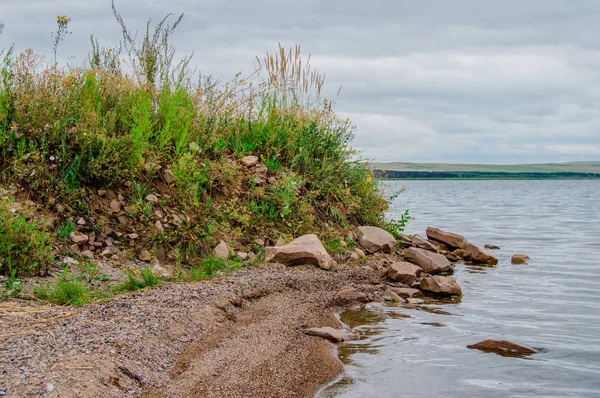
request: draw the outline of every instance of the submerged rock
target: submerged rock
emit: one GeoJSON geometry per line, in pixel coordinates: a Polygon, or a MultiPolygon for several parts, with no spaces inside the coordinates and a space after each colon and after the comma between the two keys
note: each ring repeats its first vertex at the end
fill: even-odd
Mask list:
{"type": "Polygon", "coordinates": [[[288,265],[311,264],[315,265],[323,269],[328,270],[336,267],[336,263],[327,252],[323,245],[315,234],[308,234],[300,237],[287,244],[280,246],[265,247],[265,262],[279,262],[288,265]]]}
{"type": "Polygon", "coordinates": [[[401,283],[406,285],[410,285],[415,282],[422,272],[422,268],[418,266],[411,263],[405,262],[393,262],[388,268],[386,274],[389,278],[393,280],[401,283]]]}
{"type": "Polygon", "coordinates": [[[531,355],[537,353],[537,351],[533,349],[523,346],[504,340],[493,340],[489,339],[472,345],[468,345],[467,348],[473,349],[477,349],[489,353],[494,353],[502,356],[509,357],[523,357],[531,355]]]}
{"type": "Polygon", "coordinates": [[[492,250],[499,250],[500,248],[501,247],[491,244],[486,244],[485,243],[484,248],[492,250]]]}
{"type": "Polygon", "coordinates": [[[454,277],[448,276],[444,276],[434,275],[436,276],[427,277],[422,280],[420,286],[422,290],[433,293],[443,295],[462,295],[462,290],[457,282],[454,277]]]}
{"type": "Polygon", "coordinates": [[[481,248],[472,244],[470,242],[465,250],[464,257],[465,260],[475,263],[491,265],[496,265],[498,262],[498,260],[488,252],[481,248]]]}
{"type": "Polygon", "coordinates": [[[419,266],[426,272],[430,274],[445,272],[452,270],[452,265],[448,259],[442,254],[430,252],[426,250],[412,247],[407,249],[404,253],[405,259],[419,266]]]}
{"type": "Polygon", "coordinates": [[[421,295],[421,291],[418,289],[410,288],[392,287],[389,289],[401,297],[406,298],[412,298],[412,297],[421,295]]]}
{"type": "Polygon", "coordinates": [[[511,263],[514,264],[525,264],[530,258],[528,255],[524,254],[514,254],[511,258],[511,263]]]}
{"type": "Polygon", "coordinates": [[[321,327],[319,328],[311,328],[304,331],[304,333],[311,336],[315,336],[323,338],[329,340],[333,342],[338,342],[354,340],[359,340],[359,335],[346,331],[329,327],[321,327]]]}
{"type": "Polygon", "coordinates": [[[397,242],[395,238],[388,232],[380,228],[371,226],[360,226],[357,233],[360,246],[361,246],[370,253],[374,253],[382,251],[386,253],[390,253],[396,248],[397,242]]]}
{"type": "Polygon", "coordinates": [[[453,233],[444,231],[438,228],[428,227],[426,231],[426,234],[428,238],[445,244],[450,247],[455,248],[466,249],[468,242],[463,236],[453,233]]]}

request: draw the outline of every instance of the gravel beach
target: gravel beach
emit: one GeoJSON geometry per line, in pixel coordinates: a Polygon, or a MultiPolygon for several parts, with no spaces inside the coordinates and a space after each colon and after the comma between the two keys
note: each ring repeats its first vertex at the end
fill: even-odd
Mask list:
{"type": "Polygon", "coordinates": [[[39,396],[58,397],[274,397],[311,397],[324,384],[336,377],[343,367],[332,354],[332,343],[302,333],[303,328],[327,326],[341,327],[333,313],[351,303],[337,293],[344,287],[356,287],[364,291],[374,290],[378,282],[378,274],[367,267],[343,267],[336,272],[324,271],[312,266],[287,267],[280,265],[245,268],[230,275],[192,284],[170,284],[116,297],[105,303],[89,305],[81,308],[45,306],[31,307],[19,302],[0,303],[0,396],[9,397],[39,396]]]}

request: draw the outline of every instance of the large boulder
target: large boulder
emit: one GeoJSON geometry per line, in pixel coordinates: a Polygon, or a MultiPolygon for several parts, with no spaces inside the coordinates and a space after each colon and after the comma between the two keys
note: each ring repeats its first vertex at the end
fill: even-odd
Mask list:
{"type": "Polygon", "coordinates": [[[323,338],[329,340],[333,342],[339,342],[359,339],[359,335],[350,332],[329,327],[322,327],[318,328],[311,328],[304,331],[304,333],[311,336],[315,336],[323,338]]]}
{"type": "Polygon", "coordinates": [[[308,234],[300,237],[287,244],[279,246],[271,246],[265,248],[265,262],[277,262],[288,265],[311,264],[315,265],[323,269],[328,270],[336,267],[336,263],[327,252],[323,245],[315,234],[308,234]]]}
{"type": "Polygon", "coordinates": [[[428,238],[436,241],[441,242],[452,248],[466,249],[468,243],[466,239],[462,236],[454,233],[444,231],[438,228],[428,227],[426,231],[426,234],[428,238]]]}
{"type": "Polygon", "coordinates": [[[493,256],[485,250],[473,244],[469,243],[465,249],[464,255],[464,259],[473,263],[492,265],[496,265],[498,263],[498,259],[493,256]]]}
{"type": "Polygon", "coordinates": [[[433,244],[429,241],[421,236],[417,234],[416,234],[411,237],[411,241],[414,246],[415,247],[419,248],[433,252],[437,252],[438,250],[437,246],[433,244]]]}
{"type": "Polygon", "coordinates": [[[537,351],[528,347],[523,346],[504,340],[493,340],[485,340],[481,342],[467,346],[467,348],[473,349],[477,349],[489,353],[494,353],[502,356],[509,357],[523,357],[537,353],[537,351]]]}
{"type": "Polygon", "coordinates": [[[409,286],[413,284],[422,273],[422,268],[418,266],[411,263],[405,262],[394,262],[388,267],[386,275],[393,280],[409,286]]]}
{"type": "Polygon", "coordinates": [[[404,255],[405,259],[419,266],[426,272],[430,274],[452,271],[452,263],[443,255],[438,253],[434,253],[426,250],[412,247],[405,250],[404,255]]]}
{"type": "Polygon", "coordinates": [[[382,251],[390,254],[396,248],[397,242],[395,238],[388,232],[380,228],[371,226],[360,226],[358,229],[357,234],[360,246],[361,246],[370,253],[374,253],[382,251]]]}
{"type": "Polygon", "coordinates": [[[437,275],[433,276],[427,277],[421,281],[420,288],[424,291],[440,295],[462,295],[462,290],[457,282],[454,277],[450,276],[442,276],[437,275]]]}

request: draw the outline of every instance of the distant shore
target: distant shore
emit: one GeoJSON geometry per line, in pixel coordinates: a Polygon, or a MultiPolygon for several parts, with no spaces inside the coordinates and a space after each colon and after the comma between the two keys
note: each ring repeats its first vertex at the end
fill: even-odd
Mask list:
{"type": "Polygon", "coordinates": [[[547,180],[600,179],[600,174],[594,173],[573,173],[569,172],[559,173],[509,173],[499,172],[495,173],[491,172],[460,172],[420,171],[405,171],[383,170],[376,169],[374,173],[377,178],[386,179],[405,179],[428,180],[547,180]]]}

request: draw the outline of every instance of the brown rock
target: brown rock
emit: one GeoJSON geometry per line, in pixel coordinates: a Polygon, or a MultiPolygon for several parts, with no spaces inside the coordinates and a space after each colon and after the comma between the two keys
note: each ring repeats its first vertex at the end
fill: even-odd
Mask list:
{"type": "Polygon", "coordinates": [[[213,253],[214,257],[227,260],[228,259],[230,255],[230,251],[228,246],[222,239],[217,246],[213,249],[213,253]]]}
{"type": "Polygon", "coordinates": [[[498,263],[498,260],[488,252],[481,248],[468,242],[464,255],[464,259],[471,262],[481,264],[494,265],[498,263]]]}
{"type": "Polygon", "coordinates": [[[444,254],[444,255],[449,261],[453,262],[457,262],[461,260],[461,258],[453,253],[447,252],[446,252],[442,254],[444,254]]]}
{"type": "Polygon", "coordinates": [[[437,294],[444,295],[462,295],[462,291],[460,287],[454,277],[448,276],[444,276],[434,275],[436,276],[427,277],[422,280],[420,286],[422,290],[437,294]]]}
{"type": "Polygon", "coordinates": [[[464,258],[465,252],[463,249],[457,249],[452,252],[451,253],[456,256],[460,258],[464,258]]]}
{"type": "Polygon", "coordinates": [[[402,283],[406,285],[410,285],[415,282],[422,272],[422,268],[418,266],[411,263],[405,262],[393,262],[388,268],[386,274],[389,278],[395,281],[402,283]]]}
{"type": "Polygon", "coordinates": [[[251,167],[255,166],[258,162],[259,158],[257,156],[251,155],[250,156],[246,156],[241,159],[240,158],[241,163],[245,165],[247,167],[251,167]]]}
{"type": "Polygon", "coordinates": [[[76,224],[79,225],[86,225],[86,222],[84,218],[82,217],[81,217],[77,220],[76,224]]]}
{"type": "Polygon", "coordinates": [[[128,237],[133,240],[140,238],[138,237],[140,236],[136,233],[132,233],[128,234],[128,237]]]}
{"type": "Polygon", "coordinates": [[[81,251],[81,255],[86,257],[90,259],[94,259],[94,253],[90,250],[86,250],[82,252],[81,251]]]}
{"type": "Polygon", "coordinates": [[[528,255],[524,254],[514,254],[511,258],[511,263],[514,264],[525,264],[530,258],[528,255]]]}
{"type": "Polygon", "coordinates": [[[523,346],[504,340],[493,340],[489,339],[472,345],[468,345],[467,348],[473,349],[477,349],[483,351],[487,353],[494,353],[506,357],[523,357],[531,355],[537,353],[537,351],[533,349],[523,346]]]}
{"type": "Polygon", "coordinates": [[[359,248],[355,248],[354,251],[357,255],[361,258],[365,257],[365,255],[364,251],[359,248]]]}
{"type": "Polygon", "coordinates": [[[407,301],[405,300],[393,291],[391,289],[387,289],[383,294],[383,297],[385,301],[389,301],[399,303],[403,303],[407,301]]]}
{"type": "Polygon", "coordinates": [[[131,224],[131,220],[129,217],[122,215],[120,216],[118,216],[118,220],[121,225],[126,226],[130,225],[131,224]]]}
{"type": "Polygon", "coordinates": [[[172,171],[167,169],[163,173],[163,179],[166,183],[170,185],[171,184],[175,181],[173,172],[172,171]]]}
{"type": "Polygon", "coordinates": [[[416,234],[411,237],[411,242],[413,246],[419,248],[433,252],[437,252],[438,250],[437,246],[431,243],[431,242],[417,234],[416,234]]]}
{"type": "Polygon", "coordinates": [[[70,235],[71,240],[76,244],[81,245],[88,242],[89,238],[88,236],[76,230],[77,231],[73,231],[70,235]]]}
{"type": "Polygon", "coordinates": [[[107,191],[102,189],[99,189],[97,192],[98,196],[103,197],[107,194],[107,191]]]}
{"type": "Polygon", "coordinates": [[[355,261],[355,262],[360,260],[360,256],[355,252],[352,252],[349,257],[350,262],[351,261],[355,261]]]}
{"type": "Polygon", "coordinates": [[[160,231],[164,231],[164,227],[161,222],[160,220],[157,220],[154,225],[155,225],[156,228],[160,231]]]}
{"type": "Polygon", "coordinates": [[[312,264],[318,266],[323,269],[327,270],[337,267],[335,262],[329,255],[316,235],[311,234],[302,236],[283,246],[269,247],[265,247],[265,262],[279,262],[283,264],[293,265],[298,264],[312,264]]]}
{"type": "Polygon", "coordinates": [[[466,239],[462,236],[454,233],[444,231],[438,228],[428,227],[426,231],[428,238],[436,241],[444,243],[450,247],[455,248],[465,249],[468,243],[466,239]]]}
{"type": "Polygon", "coordinates": [[[357,233],[360,246],[362,246],[367,252],[374,253],[382,251],[388,253],[390,253],[395,250],[397,243],[396,239],[388,232],[380,228],[371,226],[360,226],[357,233]]]}
{"type": "Polygon", "coordinates": [[[349,301],[356,301],[366,303],[369,301],[367,296],[365,292],[361,292],[353,288],[344,288],[338,292],[338,295],[343,299],[349,301]]]}
{"type": "Polygon", "coordinates": [[[484,248],[492,250],[499,250],[500,248],[501,247],[491,244],[486,244],[485,243],[484,248]]]}
{"type": "Polygon", "coordinates": [[[404,253],[405,259],[419,266],[426,272],[430,274],[452,271],[452,265],[444,255],[417,248],[408,248],[404,253]]]}
{"type": "Polygon", "coordinates": [[[121,206],[120,202],[114,199],[110,202],[110,208],[115,212],[120,212],[121,210],[121,206]]]}
{"type": "Polygon", "coordinates": [[[164,247],[159,245],[156,251],[156,257],[158,261],[163,263],[166,262],[166,252],[164,247]]]}
{"type": "Polygon", "coordinates": [[[145,262],[149,262],[151,259],[150,252],[149,254],[148,250],[143,249],[138,255],[138,259],[145,262]]]}
{"type": "Polygon", "coordinates": [[[304,333],[311,336],[315,336],[323,338],[329,340],[333,342],[339,342],[353,340],[358,340],[359,336],[356,334],[342,330],[329,327],[323,327],[319,328],[311,328],[304,331],[304,333]]]}
{"type": "Polygon", "coordinates": [[[244,252],[239,252],[236,254],[240,261],[246,261],[248,258],[248,253],[244,252]]]}
{"type": "Polygon", "coordinates": [[[147,201],[153,203],[157,203],[159,199],[158,198],[155,194],[148,194],[145,199],[147,201]]]}
{"type": "Polygon", "coordinates": [[[421,291],[418,289],[411,288],[391,287],[390,290],[391,290],[395,293],[401,297],[406,298],[412,298],[412,297],[421,295],[421,291]]]}

